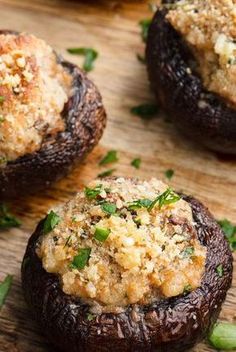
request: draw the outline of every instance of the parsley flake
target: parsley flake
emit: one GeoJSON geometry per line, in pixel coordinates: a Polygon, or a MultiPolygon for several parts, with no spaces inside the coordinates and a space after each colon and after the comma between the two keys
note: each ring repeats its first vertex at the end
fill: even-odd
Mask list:
{"type": "Polygon", "coordinates": [[[7,296],[11,287],[13,279],[13,276],[11,275],[7,275],[3,282],[0,283],[0,310],[1,308],[5,302],[7,296]]]}
{"type": "Polygon", "coordinates": [[[138,199],[140,200],[136,200],[128,204],[128,210],[136,210],[142,208],[148,208],[152,203],[152,201],[148,199],[138,199]]]}
{"type": "Polygon", "coordinates": [[[114,171],[115,173],[116,169],[112,168],[114,169],[109,169],[105,171],[98,174],[98,177],[101,178],[107,177],[113,174],[114,171]]]}
{"type": "Polygon", "coordinates": [[[107,202],[105,202],[101,205],[101,209],[106,213],[111,215],[116,213],[117,208],[115,204],[107,202]]]}
{"type": "Polygon", "coordinates": [[[174,175],[174,170],[173,169],[169,169],[165,171],[165,177],[169,180],[171,180],[174,175]]]}
{"type": "Polygon", "coordinates": [[[229,220],[225,219],[221,220],[219,220],[218,223],[222,229],[225,234],[226,237],[230,245],[232,251],[236,250],[236,226],[232,224],[229,220]]]}
{"type": "Polygon", "coordinates": [[[108,237],[111,231],[110,229],[96,227],[95,231],[94,238],[99,241],[102,242],[106,241],[106,240],[108,237]]]}
{"type": "Polygon", "coordinates": [[[13,227],[17,227],[21,225],[21,222],[14,216],[9,212],[7,206],[3,204],[0,204],[0,229],[4,229],[13,227]]]}
{"type": "Polygon", "coordinates": [[[57,226],[61,219],[60,218],[54,211],[50,211],[50,212],[47,216],[44,222],[43,231],[44,234],[46,234],[50,232],[57,226]]]}
{"type": "Polygon", "coordinates": [[[139,26],[141,27],[141,35],[143,42],[146,42],[147,40],[149,28],[151,23],[151,19],[144,19],[139,22],[139,26]]]}
{"type": "Polygon", "coordinates": [[[158,203],[160,210],[164,205],[168,205],[176,202],[180,200],[180,196],[175,193],[171,188],[168,188],[167,190],[160,195],[152,202],[148,208],[149,211],[151,211],[157,203],[158,203]]]}
{"type": "Polygon", "coordinates": [[[224,274],[223,265],[221,264],[216,267],[216,271],[219,277],[223,277],[224,274]]]}
{"type": "Polygon", "coordinates": [[[5,97],[4,96],[0,96],[0,103],[3,103],[5,101],[5,97]]]}
{"type": "Polygon", "coordinates": [[[102,185],[100,184],[93,188],[86,187],[84,191],[87,198],[91,200],[91,199],[95,199],[99,194],[100,196],[100,194],[102,190],[102,185]]]}
{"type": "Polygon", "coordinates": [[[98,52],[95,50],[91,48],[87,48],[82,47],[78,48],[70,48],[66,50],[71,54],[76,55],[84,55],[85,59],[83,66],[83,69],[87,72],[91,71],[94,67],[94,61],[96,60],[98,56],[98,52]]]}
{"type": "Polygon", "coordinates": [[[194,247],[186,247],[183,252],[183,256],[184,258],[192,256],[194,252],[194,247]]]}
{"type": "Polygon", "coordinates": [[[116,162],[119,160],[117,156],[117,151],[115,150],[112,150],[108,151],[106,155],[104,157],[99,163],[100,166],[105,165],[116,162]]]}
{"type": "Polygon", "coordinates": [[[89,260],[91,252],[91,248],[80,248],[78,252],[78,255],[74,257],[74,258],[70,266],[73,269],[77,269],[81,270],[85,267],[89,260]]]}
{"type": "Polygon", "coordinates": [[[158,113],[158,109],[157,105],[151,104],[143,104],[131,108],[130,112],[134,115],[136,115],[143,118],[149,118],[154,116],[158,113]]]}
{"type": "Polygon", "coordinates": [[[136,158],[132,160],[131,163],[131,164],[134,168],[139,169],[141,164],[141,159],[140,158],[136,158]]]}

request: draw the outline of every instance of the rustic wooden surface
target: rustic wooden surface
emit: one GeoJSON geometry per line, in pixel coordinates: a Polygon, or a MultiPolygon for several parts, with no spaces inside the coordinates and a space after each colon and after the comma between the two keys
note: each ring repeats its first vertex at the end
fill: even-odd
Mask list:
{"type": "MultiPolygon", "coordinates": [[[[0,313],[0,352],[47,352],[53,350],[41,334],[36,323],[32,319],[23,299],[20,278],[20,266],[26,243],[37,222],[51,206],[68,199],[89,180],[95,177],[100,170],[97,163],[107,150],[113,148],[118,150],[120,159],[117,165],[116,175],[133,175],[143,178],[155,177],[164,178],[164,171],[169,168],[176,170],[171,185],[177,189],[196,196],[206,204],[218,219],[226,217],[236,223],[236,160],[228,160],[182,138],[175,130],[174,126],[166,121],[162,112],[155,118],[145,121],[130,114],[130,107],[146,102],[153,102],[153,97],[149,89],[145,68],[136,58],[136,53],[143,53],[143,45],[140,38],[138,20],[151,16],[147,1],[138,1],[122,2],[105,0],[98,5],[98,1],[88,1],[74,2],[54,0],[0,0],[1,25],[2,29],[11,29],[31,32],[45,39],[58,51],[73,62],[81,64],[81,58],[66,53],[66,47],[89,46],[98,49],[99,55],[94,71],[89,74],[101,90],[108,115],[108,126],[100,144],[87,159],[85,163],[65,179],[49,190],[29,198],[20,199],[11,204],[11,208],[21,219],[23,224],[20,229],[12,229],[0,233],[0,282],[8,273],[14,275],[14,282],[6,303],[0,313]],[[142,165],[140,170],[134,170],[129,163],[135,157],[142,157],[142,165]]],[[[229,321],[236,321],[236,274],[233,285],[229,292],[220,317],[229,321]]],[[[195,347],[194,351],[213,351],[207,344],[203,343],[195,347]]]]}

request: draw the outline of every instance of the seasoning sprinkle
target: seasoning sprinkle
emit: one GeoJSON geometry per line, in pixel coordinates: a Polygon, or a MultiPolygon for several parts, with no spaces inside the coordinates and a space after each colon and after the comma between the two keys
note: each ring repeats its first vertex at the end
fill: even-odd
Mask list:
{"type": "Polygon", "coordinates": [[[101,178],[107,177],[113,174],[114,171],[115,173],[116,169],[112,168],[114,169],[109,169],[105,171],[98,174],[98,177],[101,178]]]}
{"type": "Polygon", "coordinates": [[[97,58],[98,56],[98,52],[95,50],[91,48],[79,47],[81,48],[70,48],[66,50],[71,54],[76,55],[83,55],[85,56],[85,60],[83,65],[83,69],[87,72],[91,71],[94,67],[94,62],[97,58]]]}

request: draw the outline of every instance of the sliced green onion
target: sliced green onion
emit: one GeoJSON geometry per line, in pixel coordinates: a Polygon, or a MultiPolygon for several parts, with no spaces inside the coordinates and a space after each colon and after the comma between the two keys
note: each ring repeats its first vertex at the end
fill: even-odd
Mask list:
{"type": "Polygon", "coordinates": [[[78,255],[75,256],[71,264],[71,268],[73,269],[77,269],[82,270],[87,264],[89,260],[91,252],[91,248],[80,248],[78,252],[78,255]]]}
{"type": "Polygon", "coordinates": [[[95,231],[94,238],[99,241],[102,242],[106,241],[106,240],[108,237],[111,231],[109,230],[111,229],[101,228],[96,227],[95,231]]]}
{"type": "Polygon", "coordinates": [[[44,222],[43,229],[44,234],[46,234],[50,232],[57,226],[61,219],[60,218],[56,213],[52,210],[47,216],[44,222]]]}
{"type": "Polygon", "coordinates": [[[2,308],[3,304],[4,304],[10,289],[12,284],[13,278],[13,276],[8,274],[2,283],[0,283],[0,309],[2,308]]]}

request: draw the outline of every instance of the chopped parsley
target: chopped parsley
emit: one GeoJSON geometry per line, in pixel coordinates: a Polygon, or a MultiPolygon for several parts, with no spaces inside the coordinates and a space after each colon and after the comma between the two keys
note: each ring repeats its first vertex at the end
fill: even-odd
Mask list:
{"type": "Polygon", "coordinates": [[[3,282],[0,283],[0,309],[1,309],[5,301],[11,287],[13,279],[13,276],[11,275],[7,275],[3,282]]]}
{"type": "Polygon", "coordinates": [[[191,292],[192,288],[193,287],[189,284],[185,286],[184,289],[183,293],[185,294],[191,292]]]}
{"type": "Polygon", "coordinates": [[[186,247],[183,252],[183,256],[184,258],[192,256],[194,252],[194,247],[186,247]]]}
{"type": "Polygon", "coordinates": [[[108,237],[111,231],[110,229],[96,227],[95,231],[94,238],[99,241],[102,242],[106,241],[106,240],[108,237]]]}
{"type": "Polygon", "coordinates": [[[141,164],[141,159],[140,158],[136,158],[132,160],[131,163],[131,164],[134,168],[139,169],[141,164]]]}
{"type": "Polygon", "coordinates": [[[5,97],[4,96],[0,96],[0,103],[3,103],[5,101],[5,97]]]}
{"type": "Polygon", "coordinates": [[[216,267],[216,271],[219,277],[223,277],[224,274],[223,265],[221,264],[216,267]]]}
{"type": "Polygon", "coordinates": [[[139,22],[139,24],[141,28],[141,35],[143,42],[146,42],[147,40],[148,33],[151,22],[151,19],[144,19],[139,22]]]}
{"type": "Polygon", "coordinates": [[[13,227],[17,227],[21,225],[21,222],[14,216],[9,212],[7,206],[3,204],[0,204],[0,229],[4,229],[13,227]]]}
{"type": "Polygon", "coordinates": [[[83,69],[87,72],[91,71],[94,67],[94,62],[98,56],[98,52],[95,50],[91,48],[87,48],[82,47],[78,48],[70,48],[66,50],[71,54],[78,55],[84,55],[85,59],[83,66],[83,69]]]}
{"type": "Polygon", "coordinates": [[[171,180],[174,175],[174,170],[173,169],[169,169],[165,171],[165,177],[169,180],[171,180]]]}
{"type": "Polygon", "coordinates": [[[149,118],[154,116],[158,113],[158,109],[157,105],[151,104],[144,104],[136,106],[132,108],[131,108],[130,112],[134,115],[136,115],[143,118],[149,118]]]}
{"type": "Polygon", "coordinates": [[[101,205],[101,209],[106,213],[111,215],[116,213],[117,208],[115,204],[107,202],[105,202],[101,205]]]}
{"type": "Polygon", "coordinates": [[[106,155],[104,157],[99,163],[100,166],[105,165],[116,162],[119,160],[117,156],[117,151],[115,150],[112,150],[108,151],[106,155]]]}
{"type": "Polygon", "coordinates": [[[209,335],[208,337],[209,341],[214,348],[218,350],[223,351],[229,350],[232,351],[236,349],[236,324],[231,323],[219,322],[215,324],[215,326],[211,330],[209,335]]]}
{"type": "Polygon", "coordinates": [[[158,203],[160,210],[164,205],[168,205],[176,202],[180,200],[180,196],[175,193],[171,188],[168,188],[167,190],[160,195],[152,202],[148,208],[149,211],[151,211],[157,203],[158,203]]]}
{"type": "Polygon", "coordinates": [[[225,219],[221,220],[219,220],[218,223],[221,227],[230,245],[232,251],[236,250],[236,226],[232,224],[229,220],[225,219]]]}
{"type": "Polygon", "coordinates": [[[96,315],[89,313],[88,313],[86,318],[87,318],[88,321],[91,321],[95,319],[96,315]]]}
{"type": "Polygon", "coordinates": [[[116,169],[112,168],[114,169],[109,169],[105,171],[98,174],[98,177],[101,178],[107,177],[113,174],[114,171],[115,173],[116,169]]]}
{"type": "Polygon", "coordinates": [[[134,201],[128,204],[128,210],[136,210],[142,208],[148,208],[152,203],[152,201],[148,199],[141,199],[134,201]]]}
{"type": "Polygon", "coordinates": [[[43,233],[46,234],[50,232],[57,226],[61,219],[60,218],[55,212],[51,210],[49,214],[47,216],[44,222],[43,229],[43,233]]]}
{"type": "Polygon", "coordinates": [[[77,269],[82,270],[87,264],[89,260],[91,252],[91,248],[80,248],[78,252],[78,255],[74,257],[74,258],[70,266],[73,269],[77,269]]]}
{"type": "Polygon", "coordinates": [[[102,185],[100,184],[93,188],[86,187],[84,192],[85,192],[86,197],[89,199],[95,199],[99,194],[100,196],[100,194],[102,190],[102,185]]]}

